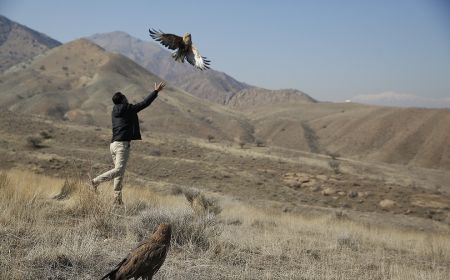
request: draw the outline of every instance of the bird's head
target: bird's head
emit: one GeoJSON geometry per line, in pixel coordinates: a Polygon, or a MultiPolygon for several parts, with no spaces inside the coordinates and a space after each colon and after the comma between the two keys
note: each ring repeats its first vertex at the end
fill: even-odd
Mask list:
{"type": "Polygon", "coordinates": [[[189,33],[185,33],[183,36],[183,40],[185,44],[191,44],[192,42],[191,38],[191,34],[189,33]]]}
{"type": "Polygon", "coordinates": [[[167,243],[170,242],[171,236],[171,226],[172,225],[163,223],[158,225],[154,233],[153,232],[153,237],[157,240],[161,242],[167,243]]]}

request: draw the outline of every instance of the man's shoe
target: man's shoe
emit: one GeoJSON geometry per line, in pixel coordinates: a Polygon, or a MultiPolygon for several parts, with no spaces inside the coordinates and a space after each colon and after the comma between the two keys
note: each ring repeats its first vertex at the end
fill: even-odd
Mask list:
{"type": "Polygon", "coordinates": [[[97,193],[98,192],[97,188],[99,184],[94,183],[94,179],[93,181],[90,174],[88,174],[89,181],[88,179],[87,186],[88,186],[91,191],[92,189],[92,191],[97,193]]]}

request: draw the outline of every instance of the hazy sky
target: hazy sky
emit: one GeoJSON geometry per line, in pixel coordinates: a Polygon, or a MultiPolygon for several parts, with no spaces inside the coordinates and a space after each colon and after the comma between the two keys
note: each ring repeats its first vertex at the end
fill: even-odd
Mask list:
{"type": "Polygon", "coordinates": [[[438,102],[450,97],[450,1],[444,0],[350,0],[270,1],[259,0],[195,1],[157,1],[100,1],[0,0],[0,14],[63,42],[98,33],[120,30],[149,42],[148,27],[154,27],[170,33],[182,34],[187,31],[193,34],[193,40],[204,56],[210,58],[214,69],[225,72],[243,82],[268,88],[297,88],[320,100],[339,101],[359,96],[389,95],[413,96],[438,102]]]}

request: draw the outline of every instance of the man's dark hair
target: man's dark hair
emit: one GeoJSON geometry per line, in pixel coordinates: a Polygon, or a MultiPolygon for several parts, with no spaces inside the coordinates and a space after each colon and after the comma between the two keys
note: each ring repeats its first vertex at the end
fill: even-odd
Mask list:
{"type": "Polygon", "coordinates": [[[123,100],[125,96],[120,92],[117,92],[113,95],[112,100],[114,104],[122,104],[123,102],[123,100]]]}

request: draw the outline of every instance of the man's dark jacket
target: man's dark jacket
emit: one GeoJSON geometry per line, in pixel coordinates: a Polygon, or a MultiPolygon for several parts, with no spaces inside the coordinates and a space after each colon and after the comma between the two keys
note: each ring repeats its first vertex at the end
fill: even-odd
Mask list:
{"type": "Polygon", "coordinates": [[[111,142],[118,141],[122,141],[141,140],[141,136],[140,131],[139,122],[137,113],[147,107],[155,100],[158,95],[158,91],[154,91],[148,95],[143,101],[136,104],[115,104],[112,111],[112,132],[113,134],[111,142]]]}

